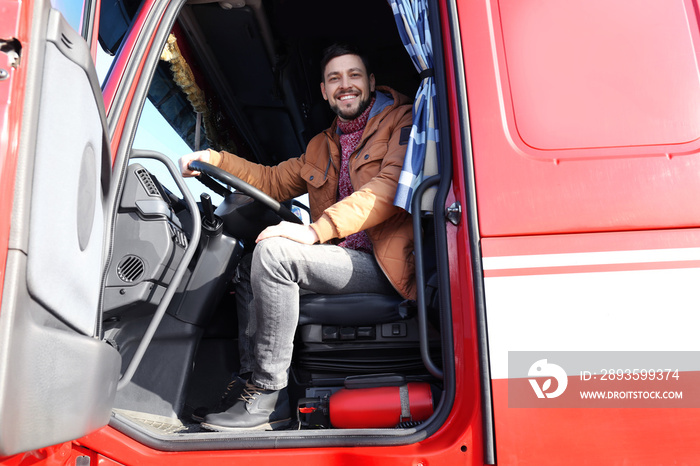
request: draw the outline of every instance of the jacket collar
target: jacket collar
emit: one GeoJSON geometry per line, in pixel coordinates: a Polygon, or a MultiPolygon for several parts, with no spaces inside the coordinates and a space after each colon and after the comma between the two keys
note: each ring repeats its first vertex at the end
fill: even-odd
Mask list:
{"type": "MultiPolygon", "coordinates": [[[[410,100],[405,96],[386,86],[377,86],[376,91],[376,99],[361,139],[357,147],[360,148],[371,134],[377,129],[384,115],[389,113],[393,109],[402,105],[409,104],[410,100]]],[[[335,150],[331,149],[331,141],[334,141],[337,147],[340,132],[337,126],[338,117],[333,120],[331,127],[324,131],[326,138],[329,160],[326,169],[326,176],[331,164],[338,169],[335,159],[340,157],[339,150],[335,150]]]]}
{"type": "Polygon", "coordinates": [[[370,120],[374,117],[378,115],[386,108],[394,104],[394,100],[391,94],[386,94],[379,90],[374,94],[376,94],[376,98],[374,106],[373,106],[368,119],[368,125],[370,120]]]}

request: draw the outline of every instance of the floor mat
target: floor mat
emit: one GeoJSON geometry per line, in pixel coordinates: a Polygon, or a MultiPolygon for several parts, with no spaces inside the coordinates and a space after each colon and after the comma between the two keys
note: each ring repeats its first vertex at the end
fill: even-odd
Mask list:
{"type": "Polygon", "coordinates": [[[121,409],[113,409],[114,412],[138,424],[155,433],[161,434],[184,434],[189,433],[210,432],[200,427],[200,423],[190,423],[177,419],[151,414],[121,409]]]}

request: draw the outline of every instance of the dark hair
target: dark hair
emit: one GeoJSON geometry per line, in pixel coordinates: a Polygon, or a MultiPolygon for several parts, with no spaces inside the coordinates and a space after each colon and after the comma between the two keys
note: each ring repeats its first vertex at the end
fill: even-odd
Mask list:
{"type": "Polygon", "coordinates": [[[324,49],[320,63],[321,67],[321,82],[325,82],[325,71],[326,67],[331,60],[337,57],[345,55],[355,55],[360,57],[365,67],[368,76],[372,74],[372,71],[367,56],[356,46],[352,44],[342,43],[336,43],[324,49]]]}

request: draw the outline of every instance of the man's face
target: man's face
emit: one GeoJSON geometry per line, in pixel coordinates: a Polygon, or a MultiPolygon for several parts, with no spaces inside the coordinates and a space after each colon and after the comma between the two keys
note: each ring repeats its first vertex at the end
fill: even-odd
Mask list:
{"type": "Polygon", "coordinates": [[[375,82],[374,75],[368,75],[360,56],[348,54],[337,57],[329,61],[324,71],[324,80],[321,84],[322,97],[328,101],[331,108],[341,119],[347,121],[352,120],[360,116],[368,106],[371,101],[371,96],[375,89],[375,82]]]}

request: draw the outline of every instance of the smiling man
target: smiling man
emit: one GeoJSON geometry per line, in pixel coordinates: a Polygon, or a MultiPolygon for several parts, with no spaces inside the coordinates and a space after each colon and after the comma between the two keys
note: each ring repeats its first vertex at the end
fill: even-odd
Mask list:
{"type": "Polygon", "coordinates": [[[184,177],[197,175],[188,166],[191,161],[199,160],[218,166],[281,201],[308,193],[312,224],[302,225],[285,222],[266,228],[257,238],[249,270],[239,271],[239,276],[246,277],[240,288],[252,291],[252,301],[239,307],[239,347],[241,355],[240,375],[232,381],[217,407],[211,413],[199,412],[204,428],[221,431],[244,429],[280,429],[290,425],[291,413],[286,389],[299,311],[299,291],[328,294],[365,293],[399,294],[406,298],[415,299],[412,226],[410,214],[393,204],[411,125],[411,107],[409,99],[387,87],[375,87],[375,78],[366,59],[356,48],[346,45],[334,45],[325,50],[321,63],[322,74],[321,93],[337,116],[330,128],[313,138],[302,155],[270,168],[253,163],[226,152],[200,151],[181,157],[180,166],[184,177]]]}

